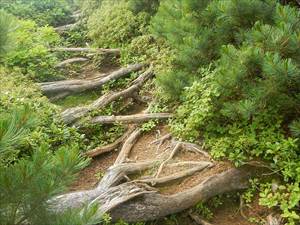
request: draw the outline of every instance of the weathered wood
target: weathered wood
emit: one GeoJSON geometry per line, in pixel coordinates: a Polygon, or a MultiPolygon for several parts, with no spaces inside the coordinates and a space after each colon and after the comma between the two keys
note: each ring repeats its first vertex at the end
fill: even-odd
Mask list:
{"type": "Polygon", "coordinates": [[[58,48],[51,48],[50,51],[57,52],[75,52],[92,53],[109,54],[115,55],[118,56],[120,55],[120,49],[113,49],[95,48],[90,48],[78,47],[74,48],[70,47],[71,48],[60,47],[56,47],[58,48]]]}
{"type": "Polygon", "coordinates": [[[107,75],[103,77],[104,76],[94,78],[89,80],[66,80],[53,82],[49,82],[39,83],[39,87],[40,86],[43,93],[44,94],[48,96],[56,96],[61,95],[65,97],[70,94],[77,93],[102,87],[105,84],[110,81],[118,79],[122,77],[126,76],[132,72],[135,72],[140,70],[146,65],[142,64],[134,64],[126,67],[127,68],[122,68],[107,75]]]}
{"type": "Polygon", "coordinates": [[[55,198],[50,201],[53,210],[57,212],[62,212],[68,209],[81,207],[86,204],[92,203],[99,203],[100,207],[98,211],[99,215],[103,215],[103,213],[109,213],[113,221],[122,219],[128,222],[147,221],[162,218],[168,215],[180,212],[193,206],[200,201],[204,202],[213,196],[246,188],[251,174],[249,168],[231,169],[219,174],[213,175],[194,187],[170,196],[160,194],[156,192],[147,185],[142,185],[138,183],[130,182],[119,184],[125,174],[128,174],[143,170],[153,165],[153,162],[143,162],[138,164],[119,164],[109,169],[108,173],[104,177],[97,188],[90,190],[71,193],[62,195],[55,198]]]}
{"type": "Polygon", "coordinates": [[[98,116],[91,119],[91,123],[96,124],[101,124],[120,123],[140,123],[151,120],[155,119],[160,120],[164,120],[168,119],[172,117],[172,114],[168,113],[150,113],[148,114],[136,114],[132,115],[112,116],[98,116]]]}
{"type": "Polygon", "coordinates": [[[75,58],[71,58],[63,61],[59,63],[54,67],[58,68],[62,68],[71,64],[76,63],[80,63],[90,61],[88,60],[90,59],[81,57],[77,57],[75,58]]]}
{"type": "Polygon", "coordinates": [[[87,106],[80,107],[76,107],[65,110],[61,115],[63,120],[66,124],[68,124],[72,123],[88,114],[91,111],[95,109],[103,108],[105,107],[112,102],[119,99],[120,98],[127,98],[129,97],[140,89],[147,80],[151,78],[154,74],[151,66],[149,69],[142,74],[134,81],[130,87],[118,92],[109,92],[93,102],[93,103],[87,106]]]}
{"type": "Polygon", "coordinates": [[[119,138],[114,142],[108,145],[96,148],[85,153],[85,155],[91,157],[95,157],[105,153],[113,151],[119,147],[126,139],[132,132],[132,131],[130,128],[123,136],[119,138]]]}

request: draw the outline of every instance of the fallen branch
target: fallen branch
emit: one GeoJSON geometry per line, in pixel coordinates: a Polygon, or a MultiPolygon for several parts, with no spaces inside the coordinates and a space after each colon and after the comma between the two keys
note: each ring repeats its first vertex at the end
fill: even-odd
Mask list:
{"type": "Polygon", "coordinates": [[[62,68],[71,64],[76,63],[86,62],[90,60],[88,58],[76,57],[78,58],[73,58],[65,60],[59,63],[54,67],[58,68],[62,68]]]}
{"type": "Polygon", "coordinates": [[[164,120],[168,119],[172,117],[172,114],[168,113],[151,113],[149,114],[138,114],[122,116],[100,116],[96,117],[91,120],[91,123],[96,124],[101,124],[120,123],[140,123],[151,120],[155,119],[160,120],[164,120]]]}
{"type": "Polygon", "coordinates": [[[109,74],[107,74],[104,78],[103,76],[94,78],[95,79],[87,80],[66,80],[62,81],[50,82],[39,83],[40,86],[43,93],[44,94],[48,96],[63,95],[61,96],[66,97],[68,95],[98,88],[102,87],[105,84],[110,81],[118,79],[122,77],[126,76],[132,72],[135,72],[141,70],[144,66],[144,64],[135,64],[125,67],[127,68],[122,68],[109,74]]]}
{"type": "Polygon", "coordinates": [[[99,147],[85,153],[85,155],[91,157],[95,157],[105,153],[113,151],[119,147],[126,139],[132,132],[132,131],[130,128],[123,136],[119,138],[114,142],[111,144],[101,147],[99,147]]]}
{"type": "Polygon", "coordinates": [[[106,107],[107,105],[116,100],[117,100],[122,97],[122,98],[126,98],[130,97],[133,93],[137,91],[142,87],[144,83],[154,75],[153,72],[152,67],[151,67],[141,75],[134,81],[133,81],[132,85],[128,88],[118,92],[110,92],[104,95],[98,99],[88,106],[71,108],[66,110],[61,114],[63,121],[67,124],[68,124],[72,123],[88,114],[92,110],[106,107]]]}

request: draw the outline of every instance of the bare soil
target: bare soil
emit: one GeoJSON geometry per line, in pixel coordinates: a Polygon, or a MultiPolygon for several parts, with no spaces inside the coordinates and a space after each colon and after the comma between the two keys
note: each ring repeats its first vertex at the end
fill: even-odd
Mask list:
{"type": "MultiPolygon", "coordinates": [[[[152,131],[144,134],[139,139],[133,148],[130,154],[130,160],[137,161],[161,159],[165,159],[168,157],[174,146],[170,140],[168,140],[158,148],[153,142],[169,132],[168,127],[160,125],[152,131]]],[[[81,171],[78,178],[74,183],[71,188],[72,191],[78,190],[91,189],[98,183],[101,178],[101,176],[114,162],[119,152],[111,152],[94,159],[88,167],[81,171]]],[[[162,193],[168,195],[174,194],[192,187],[198,184],[209,176],[225,171],[232,167],[231,162],[221,161],[219,162],[214,162],[215,166],[209,169],[205,169],[204,171],[198,172],[191,176],[163,187],[159,188],[162,193]]],[[[210,222],[214,225],[248,225],[255,224],[248,221],[240,214],[240,202],[233,199],[227,199],[224,204],[213,211],[214,216],[210,222]]],[[[266,209],[258,205],[258,199],[249,207],[243,207],[243,212],[248,218],[253,217],[264,219],[270,212],[266,209]]],[[[173,159],[172,162],[187,161],[208,161],[210,160],[201,154],[188,151],[184,151],[180,150],[173,159]]],[[[146,224],[153,225],[155,224],[162,225],[176,224],[181,225],[191,225],[195,224],[186,213],[182,212],[176,220],[165,219],[149,223],[146,224]]],[[[160,176],[166,176],[187,168],[181,167],[166,167],[163,170],[160,176]]],[[[157,170],[158,166],[138,176],[153,176],[157,170]]]]}

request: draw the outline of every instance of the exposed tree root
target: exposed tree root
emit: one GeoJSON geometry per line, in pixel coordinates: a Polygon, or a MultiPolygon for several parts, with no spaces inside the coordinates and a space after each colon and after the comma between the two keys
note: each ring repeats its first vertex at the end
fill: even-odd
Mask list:
{"type": "Polygon", "coordinates": [[[172,117],[172,114],[168,113],[151,113],[149,114],[138,114],[122,116],[100,116],[96,117],[91,120],[91,123],[97,124],[101,124],[120,123],[140,123],[151,120],[156,119],[160,120],[164,120],[168,119],[172,117]]]}
{"type": "Polygon", "coordinates": [[[212,225],[212,224],[200,218],[200,216],[194,213],[190,212],[189,215],[197,224],[202,225],[212,225]]]}
{"type": "Polygon", "coordinates": [[[201,171],[207,168],[211,168],[213,165],[212,163],[208,162],[198,162],[198,163],[193,165],[195,166],[191,168],[180,172],[175,173],[171,175],[158,178],[154,178],[140,179],[135,182],[138,182],[150,184],[153,186],[158,185],[164,184],[184,178],[188,176],[190,176],[197,172],[201,171]]]}
{"type": "Polygon", "coordinates": [[[247,181],[250,177],[249,168],[245,169],[231,169],[219,174],[214,175],[208,178],[196,186],[187,190],[168,196],[160,194],[145,184],[130,182],[120,184],[125,175],[135,173],[151,167],[154,162],[143,162],[132,164],[118,164],[110,168],[102,180],[96,188],[91,190],[71,193],[59,196],[51,200],[52,206],[52,210],[59,212],[72,208],[76,208],[95,202],[100,204],[99,215],[109,213],[114,221],[121,219],[130,222],[153,220],[161,218],[168,215],[182,211],[191,207],[201,201],[205,201],[214,196],[228,192],[243,189],[247,187],[247,181]]]}
{"type": "Polygon", "coordinates": [[[88,106],[71,108],[64,111],[61,115],[65,123],[68,124],[72,123],[88,114],[91,111],[95,109],[103,108],[112,102],[122,97],[122,98],[126,98],[130,97],[133,93],[137,92],[147,80],[151,78],[154,74],[151,66],[150,68],[141,75],[134,81],[133,81],[132,85],[128,88],[118,92],[110,92],[104,95],[98,99],[88,106]]]}
{"type": "Polygon", "coordinates": [[[89,80],[68,80],[52,82],[47,82],[41,83],[39,84],[43,93],[44,94],[48,96],[56,96],[60,95],[64,97],[71,94],[76,93],[82,92],[87,90],[91,90],[97,88],[99,88],[108,82],[128,75],[129,73],[138,71],[142,69],[145,65],[143,64],[134,64],[126,67],[127,68],[122,68],[109,74],[104,77],[103,76],[99,77],[89,80]]]}
{"type": "Polygon", "coordinates": [[[50,49],[51,51],[56,52],[56,51],[61,52],[69,52],[86,53],[94,53],[105,54],[109,54],[117,56],[120,56],[120,50],[118,49],[113,49],[95,48],[85,48],[81,47],[75,48],[66,48],[60,47],[62,48],[54,48],[50,49]]]}
{"type": "Polygon", "coordinates": [[[105,153],[113,151],[119,147],[127,138],[132,132],[132,129],[129,129],[124,135],[116,140],[116,141],[111,144],[101,147],[99,147],[85,153],[85,155],[89,156],[90,157],[95,157],[105,153]]]}
{"type": "Polygon", "coordinates": [[[55,31],[59,33],[63,33],[71,30],[77,27],[80,23],[81,22],[77,22],[75,23],[69,24],[61,26],[54,28],[55,31]]]}
{"type": "Polygon", "coordinates": [[[281,222],[283,222],[281,217],[280,215],[276,215],[270,214],[267,218],[266,225],[279,225],[284,224],[281,222]]]}
{"type": "Polygon", "coordinates": [[[158,178],[163,169],[165,165],[166,164],[172,159],[179,150],[182,147],[180,142],[177,142],[171,153],[167,159],[163,161],[159,167],[157,172],[154,177],[157,178],[158,178]]]}
{"type": "Polygon", "coordinates": [[[140,128],[136,128],[129,136],[122,147],[122,148],[115,162],[115,165],[120,164],[126,161],[126,160],[129,156],[130,152],[137,140],[140,136],[142,133],[142,129],[140,128]]]}
{"type": "Polygon", "coordinates": [[[54,67],[58,68],[62,68],[71,64],[76,63],[80,63],[90,61],[88,60],[90,59],[81,57],[77,57],[75,58],[71,58],[63,61],[59,63],[54,67]]]}

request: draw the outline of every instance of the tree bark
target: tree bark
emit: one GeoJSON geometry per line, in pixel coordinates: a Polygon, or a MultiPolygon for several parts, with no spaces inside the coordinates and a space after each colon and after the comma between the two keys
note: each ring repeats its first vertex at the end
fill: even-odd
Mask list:
{"type": "Polygon", "coordinates": [[[63,120],[66,124],[70,124],[83,117],[88,114],[92,110],[105,107],[112,102],[122,97],[123,98],[127,98],[129,97],[139,90],[147,80],[151,78],[154,74],[151,66],[150,68],[141,75],[134,81],[133,81],[132,85],[128,88],[118,92],[110,92],[104,95],[95,101],[91,104],[87,106],[81,107],[76,107],[65,110],[61,115],[63,120]]]}
{"type": "Polygon", "coordinates": [[[77,93],[102,87],[103,85],[112,80],[115,80],[128,75],[129,73],[138,71],[142,69],[145,65],[143,64],[134,64],[132,65],[127,66],[129,67],[119,69],[119,70],[113,72],[104,77],[103,76],[99,77],[89,80],[66,80],[62,81],[50,82],[39,83],[40,86],[43,93],[44,94],[48,96],[54,96],[61,95],[65,97],[70,94],[77,93]]]}
{"type": "Polygon", "coordinates": [[[71,58],[63,61],[59,63],[54,67],[58,68],[62,68],[71,64],[76,63],[86,62],[90,60],[87,58],[79,57],[75,57],[77,58],[71,58]]]}
{"type": "Polygon", "coordinates": [[[91,118],[91,123],[96,124],[101,124],[120,123],[140,123],[151,120],[155,119],[160,120],[164,120],[168,119],[172,117],[172,114],[168,113],[150,113],[148,114],[139,114],[120,116],[98,116],[92,119],[91,118]]]}
{"type": "Polygon", "coordinates": [[[58,212],[62,212],[68,209],[81,207],[85,204],[94,203],[99,203],[100,207],[98,212],[100,216],[108,212],[114,221],[122,219],[128,222],[148,221],[162,218],[168,215],[180,212],[193,206],[200,202],[205,202],[210,198],[217,195],[246,188],[251,174],[249,168],[231,169],[219,174],[213,175],[194,187],[172,195],[164,195],[156,192],[148,186],[132,182],[128,182],[119,184],[125,175],[135,173],[151,167],[154,162],[143,162],[134,164],[119,164],[110,168],[99,184],[98,187],[92,190],[76,192],[59,196],[51,200],[52,210],[58,212]]]}

